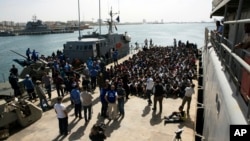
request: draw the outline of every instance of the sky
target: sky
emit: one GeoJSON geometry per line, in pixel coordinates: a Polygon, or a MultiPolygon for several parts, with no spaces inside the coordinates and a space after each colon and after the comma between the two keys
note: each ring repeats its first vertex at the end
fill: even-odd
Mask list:
{"type": "MultiPolygon", "coordinates": [[[[214,21],[210,18],[210,14],[212,10],[212,0],[83,0],[79,0],[80,6],[80,17],[81,21],[97,21],[99,18],[99,1],[101,2],[101,19],[106,20],[110,17],[108,14],[112,6],[113,13],[118,13],[121,22],[140,22],[144,19],[148,22],[154,22],[156,21],[161,22],[163,19],[163,22],[191,22],[210,21],[214,21]]],[[[78,0],[0,0],[0,21],[5,21],[24,22],[31,21],[33,16],[35,16],[39,19],[43,21],[60,21],[64,22],[74,20],[78,20],[78,0]]]]}

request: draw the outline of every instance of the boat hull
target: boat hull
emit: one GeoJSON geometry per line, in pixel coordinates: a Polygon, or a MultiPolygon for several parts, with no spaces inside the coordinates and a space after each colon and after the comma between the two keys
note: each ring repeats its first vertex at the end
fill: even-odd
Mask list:
{"type": "Polygon", "coordinates": [[[246,113],[242,111],[247,111],[247,106],[243,106],[245,105],[244,101],[240,95],[236,93],[237,89],[235,85],[225,70],[224,66],[222,66],[220,61],[213,47],[208,47],[210,48],[205,47],[202,54],[202,61],[203,65],[200,67],[203,67],[203,80],[202,84],[203,89],[203,101],[205,106],[201,106],[197,108],[204,108],[203,119],[204,117],[203,135],[207,141],[212,141],[217,140],[222,141],[226,141],[230,140],[230,125],[248,125],[244,115],[246,113]]]}

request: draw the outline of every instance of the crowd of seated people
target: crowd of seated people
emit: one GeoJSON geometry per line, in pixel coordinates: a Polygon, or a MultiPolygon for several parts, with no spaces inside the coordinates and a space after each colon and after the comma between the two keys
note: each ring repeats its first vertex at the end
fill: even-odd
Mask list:
{"type": "Polygon", "coordinates": [[[146,80],[147,74],[151,74],[153,79],[160,78],[165,88],[166,96],[179,97],[183,97],[185,92],[185,88],[187,84],[191,83],[195,75],[196,71],[196,56],[198,51],[196,46],[190,46],[183,43],[176,47],[153,47],[143,51],[140,51],[136,54],[135,54],[127,60],[115,66],[112,66],[102,73],[104,75],[103,79],[108,79],[111,83],[118,84],[117,80],[122,81],[123,86],[128,94],[136,95],[142,97],[146,97],[145,94],[146,80]]]}
{"type": "MultiPolygon", "coordinates": [[[[141,97],[145,97],[146,78],[149,73],[153,79],[160,78],[164,86],[167,97],[183,97],[185,88],[187,84],[191,83],[195,75],[196,71],[196,57],[198,53],[197,45],[188,43],[188,40],[186,44],[179,41],[177,47],[151,47],[146,50],[139,51],[137,54],[135,54],[127,60],[117,65],[113,66],[109,68],[101,68],[100,59],[91,59],[86,62],[80,62],[86,69],[84,74],[85,78],[90,80],[90,73],[94,68],[98,72],[96,78],[95,82],[91,82],[95,87],[95,83],[105,82],[105,80],[109,80],[109,82],[114,84],[118,84],[118,81],[121,81],[126,92],[126,98],[129,99],[128,95],[131,94],[136,95],[141,97]],[[101,73],[102,77],[99,76],[101,73]]],[[[72,62],[68,62],[67,57],[58,51],[55,56],[53,54],[49,61],[53,60],[52,67],[53,76],[54,80],[59,75],[62,79],[67,78],[69,82],[66,83],[67,91],[70,92],[70,84],[75,83],[79,85],[80,81],[79,80],[80,76],[76,75],[72,72],[72,62]]],[[[101,89],[102,85],[98,84],[101,89]]]]}

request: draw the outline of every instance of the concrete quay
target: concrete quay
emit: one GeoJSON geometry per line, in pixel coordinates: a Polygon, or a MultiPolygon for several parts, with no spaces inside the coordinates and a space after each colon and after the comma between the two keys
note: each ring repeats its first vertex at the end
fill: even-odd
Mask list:
{"type": "MultiPolygon", "coordinates": [[[[69,98],[69,94],[65,95],[63,102],[67,108],[69,115],[69,128],[70,134],[66,136],[59,136],[58,122],[55,111],[52,109],[44,112],[42,118],[31,125],[27,127],[11,133],[10,137],[5,140],[10,141],[28,141],[32,140],[51,141],[88,141],[90,140],[88,136],[90,132],[91,128],[95,123],[99,123],[104,122],[106,126],[105,133],[107,137],[106,141],[172,141],[175,136],[175,132],[180,128],[184,129],[184,130],[181,136],[183,141],[194,141],[196,112],[197,94],[197,81],[193,79],[193,82],[196,86],[195,90],[195,94],[193,95],[190,110],[190,115],[185,122],[181,123],[167,123],[165,126],[163,117],[170,115],[173,111],[177,111],[182,101],[182,98],[163,98],[163,109],[162,114],[159,114],[159,109],[154,112],[152,110],[152,106],[148,106],[147,100],[136,96],[129,96],[130,98],[125,104],[125,114],[124,118],[118,118],[118,120],[112,120],[104,119],[100,117],[101,105],[99,98],[99,90],[98,86],[93,94],[94,99],[93,102],[93,108],[92,119],[86,124],[84,119],[76,119],[74,115],[74,111],[69,98]]],[[[56,101],[57,93],[53,90],[52,95],[53,98],[51,102],[52,106],[56,101]]],[[[130,55],[118,61],[120,62],[127,59],[130,55]]],[[[185,104],[184,110],[186,110],[186,106],[185,104]]],[[[35,103],[38,105],[40,104],[37,102],[35,103]]]]}

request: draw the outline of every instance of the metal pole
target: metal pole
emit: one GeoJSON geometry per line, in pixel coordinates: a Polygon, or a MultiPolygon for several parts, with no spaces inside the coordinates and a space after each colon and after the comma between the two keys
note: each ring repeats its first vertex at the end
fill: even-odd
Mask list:
{"type": "Polygon", "coordinates": [[[5,78],[4,73],[2,73],[3,80],[5,83],[5,78]]]}
{"type": "Polygon", "coordinates": [[[101,7],[100,0],[99,1],[99,33],[101,36],[101,7]]]}
{"type": "Polygon", "coordinates": [[[80,31],[81,30],[80,27],[80,4],[79,0],[78,1],[78,11],[79,25],[79,35],[78,39],[81,40],[81,36],[80,31]]]}
{"type": "MultiPolygon", "coordinates": [[[[240,0],[239,3],[237,11],[237,14],[235,20],[239,20],[241,15],[242,8],[243,2],[243,0],[240,0]]],[[[239,23],[236,23],[235,28],[235,32],[234,36],[233,45],[237,44],[235,43],[237,38],[237,37],[239,25],[239,23]]]]}
{"type": "Polygon", "coordinates": [[[241,20],[237,20],[224,22],[224,24],[229,24],[242,23],[249,23],[250,21],[250,19],[243,19],[241,20]]]}

